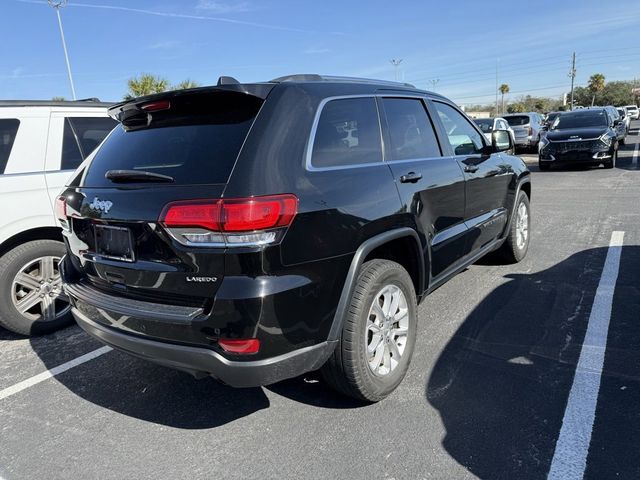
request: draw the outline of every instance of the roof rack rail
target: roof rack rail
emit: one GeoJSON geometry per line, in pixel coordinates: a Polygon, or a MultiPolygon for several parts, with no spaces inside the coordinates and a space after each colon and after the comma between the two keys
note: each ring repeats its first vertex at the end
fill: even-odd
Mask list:
{"type": "Polygon", "coordinates": [[[364,78],[340,76],[330,76],[315,74],[294,74],[276,78],[270,81],[275,83],[290,82],[306,82],[321,81],[347,83],[363,83],[392,86],[398,86],[416,88],[413,84],[402,82],[364,78]]]}

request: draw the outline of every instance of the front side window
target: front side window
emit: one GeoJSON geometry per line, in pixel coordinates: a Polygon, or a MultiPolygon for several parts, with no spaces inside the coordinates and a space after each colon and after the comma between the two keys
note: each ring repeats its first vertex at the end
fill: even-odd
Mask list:
{"type": "Polygon", "coordinates": [[[389,129],[391,148],[390,160],[403,160],[436,157],[442,154],[431,121],[428,116],[423,103],[420,99],[384,98],[383,103],[389,129]]]}
{"type": "Polygon", "coordinates": [[[19,127],[20,121],[17,119],[0,119],[0,174],[4,173],[14,142],[19,127]]]}
{"type": "Polygon", "coordinates": [[[439,102],[434,102],[435,107],[443,124],[445,130],[450,144],[453,150],[455,155],[463,155],[478,154],[482,153],[484,146],[482,136],[462,114],[449,105],[439,102]]]}
{"type": "Polygon", "coordinates": [[[98,146],[115,126],[117,122],[109,117],[67,117],[64,124],[62,157],[61,166],[62,170],[74,169],[78,167],[83,160],[98,146]]]}
{"type": "Polygon", "coordinates": [[[318,122],[313,144],[311,163],[313,167],[320,168],[346,166],[382,162],[382,148],[377,108],[374,97],[355,98],[331,100],[324,106],[318,122]]]}

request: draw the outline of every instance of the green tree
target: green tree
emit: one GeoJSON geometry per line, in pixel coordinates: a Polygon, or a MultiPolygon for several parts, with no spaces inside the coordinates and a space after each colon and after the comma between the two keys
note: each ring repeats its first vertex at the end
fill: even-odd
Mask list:
{"type": "Polygon", "coordinates": [[[527,111],[525,104],[521,102],[517,102],[509,105],[508,104],[507,111],[509,113],[522,113],[526,111],[527,111]]]}
{"type": "Polygon", "coordinates": [[[510,91],[510,88],[508,84],[501,84],[499,88],[499,90],[501,94],[501,104],[502,106],[501,111],[504,112],[504,95],[510,91]]]}
{"type": "Polygon", "coordinates": [[[598,73],[591,75],[588,84],[588,89],[592,95],[591,106],[593,106],[595,102],[596,95],[600,92],[604,90],[605,86],[605,75],[598,73]]]}
{"type": "Polygon", "coordinates": [[[175,90],[188,89],[200,87],[199,83],[195,81],[190,79],[186,79],[171,88],[175,90]]]}
{"type": "Polygon", "coordinates": [[[127,81],[128,91],[124,98],[125,100],[129,100],[141,96],[164,92],[169,88],[169,83],[167,79],[150,74],[145,73],[137,77],[133,77],[127,81]]]}

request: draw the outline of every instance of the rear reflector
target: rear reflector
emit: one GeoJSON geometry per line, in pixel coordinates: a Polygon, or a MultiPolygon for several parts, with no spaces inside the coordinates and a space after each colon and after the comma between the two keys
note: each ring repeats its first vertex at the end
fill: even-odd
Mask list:
{"type": "Polygon", "coordinates": [[[248,232],[289,226],[296,214],[298,201],[296,196],[289,194],[256,197],[241,199],[205,200],[178,202],[168,204],[161,215],[160,220],[165,227],[197,227],[216,232],[248,232]]]}
{"type": "Polygon", "coordinates": [[[225,352],[237,354],[253,354],[258,353],[260,346],[260,341],[254,338],[252,339],[219,339],[218,342],[221,347],[225,352]]]}
{"type": "Polygon", "coordinates": [[[56,198],[55,205],[54,209],[56,218],[62,221],[62,220],[67,221],[67,209],[66,200],[64,196],[60,196],[56,198]]]}

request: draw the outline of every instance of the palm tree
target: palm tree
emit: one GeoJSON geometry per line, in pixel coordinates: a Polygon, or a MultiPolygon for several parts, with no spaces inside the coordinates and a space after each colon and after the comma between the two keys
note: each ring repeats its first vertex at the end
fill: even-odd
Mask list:
{"type": "Polygon", "coordinates": [[[187,79],[183,81],[172,87],[174,90],[187,89],[196,88],[200,86],[200,84],[199,83],[195,81],[190,79],[187,79]]]}
{"type": "Polygon", "coordinates": [[[598,73],[592,75],[589,80],[588,86],[588,90],[592,93],[592,99],[591,106],[594,106],[596,94],[604,90],[605,86],[605,75],[598,73]]]}
{"type": "Polygon", "coordinates": [[[137,97],[166,91],[169,87],[169,83],[166,79],[150,74],[141,74],[140,76],[129,79],[127,83],[128,87],[128,93],[124,96],[125,100],[129,100],[137,97]]]}
{"type": "Polygon", "coordinates": [[[499,88],[502,98],[501,102],[502,106],[501,110],[503,114],[504,112],[504,95],[510,92],[510,88],[508,84],[501,84],[499,88]]]}

